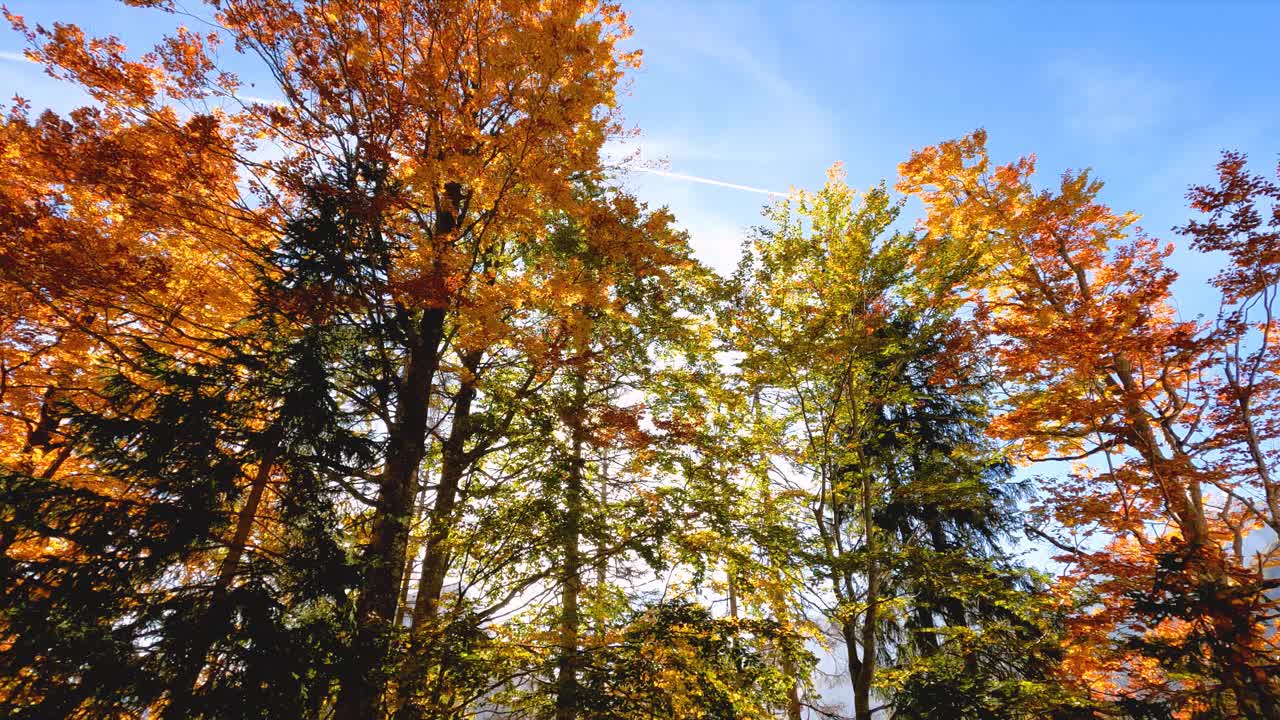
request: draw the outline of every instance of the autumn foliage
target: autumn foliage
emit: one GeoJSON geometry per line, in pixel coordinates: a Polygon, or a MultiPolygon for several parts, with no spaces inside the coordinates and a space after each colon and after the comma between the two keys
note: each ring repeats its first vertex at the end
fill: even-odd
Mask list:
{"type": "Polygon", "coordinates": [[[1242,154],[1224,152],[1214,182],[1189,190],[1189,219],[1168,242],[1141,232],[1137,215],[1108,208],[1102,183],[1085,170],[1040,183],[1033,155],[998,165],[981,130],[912,153],[895,182],[856,190],[836,165],[823,186],[770,204],[730,278],[699,265],[670,211],[648,207],[623,189],[601,152],[625,128],[617,109],[626,74],[640,64],[622,8],[593,0],[208,0],[198,11],[163,0],[125,0],[134,10],[176,20],[169,36],[144,53],[72,24],[38,25],[5,11],[31,62],[83,91],[86,104],[62,115],[15,97],[0,125],[0,716],[19,718],[752,718],[1280,718],[1280,480],[1274,468],[1280,431],[1280,176],[1256,174],[1242,154]],[[1217,316],[1187,319],[1176,310],[1173,243],[1220,262],[1217,316]],[[851,690],[849,707],[829,699],[815,668],[831,657],[851,690]],[[1023,542],[1053,549],[1055,568],[1028,568],[1017,554],[1023,542]]]}
{"type": "Polygon", "coordinates": [[[1097,201],[1102,185],[1084,173],[1066,173],[1056,191],[1036,191],[1030,185],[1033,157],[991,169],[981,132],[919,152],[902,166],[901,190],[921,195],[927,207],[925,244],[957,241],[982,260],[984,278],[974,292],[975,315],[992,333],[991,349],[1010,392],[991,431],[1015,443],[1015,452],[1030,460],[1061,459],[1073,462],[1071,471],[1052,485],[1042,511],[1072,536],[1071,543],[1058,543],[1071,570],[1059,581],[1063,597],[1080,608],[1070,624],[1068,667],[1102,698],[1133,703],[1170,705],[1195,716],[1268,717],[1277,711],[1271,670],[1274,664],[1273,550],[1246,559],[1243,543],[1255,529],[1274,526],[1267,499],[1272,496],[1261,416],[1246,410],[1268,383],[1262,377],[1271,320],[1238,318],[1264,299],[1269,287],[1265,241],[1255,204],[1274,198],[1274,186],[1259,178],[1242,177],[1242,157],[1227,154],[1219,168],[1221,187],[1192,189],[1192,207],[1211,214],[1208,222],[1192,222],[1185,230],[1198,250],[1235,250],[1216,283],[1224,292],[1223,313],[1212,326],[1179,319],[1171,304],[1172,270],[1164,263],[1173,248],[1130,230],[1137,217],[1116,214],[1097,201]]]}

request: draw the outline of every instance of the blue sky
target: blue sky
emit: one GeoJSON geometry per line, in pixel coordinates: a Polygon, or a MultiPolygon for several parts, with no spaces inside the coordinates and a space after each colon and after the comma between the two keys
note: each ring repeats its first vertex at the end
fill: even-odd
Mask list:
{"type": "MultiPolygon", "coordinates": [[[[1246,150],[1258,169],[1273,169],[1280,154],[1280,59],[1274,48],[1280,3],[1018,3],[1006,2],[888,3],[672,2],[653,0],[629,3],[636,44],[645,50],[645,66],[635,77],[623,109],[640,132],[645,157],[665,157],[674,171],[771,189],[819,185],[832,161],[845,161],[851,182],[863,186],[894,176],[897,165],[914,149],[985,126],[995,160],[1035,152],[1046,183],[1068,168],[1091,167],[1107,184],[1103,198],[1115,207],[1143,213],[1142,226],[1153,235],[1174,239],[1170,228],[1187,220],[1184,197],[1188,184],[1210,180],[1221,148],[1246,150]]],[[[669,205],[692,232],[701,257],[721,268],[732,266],[744,228],[758,222],[763,195],[642,175],[631,183],[644,198],[669,205]]],[[[1212,264],[1179,253],[1174,262],[1184,276],[1178,289],[1188,303],[1201,297],[1212,264]]]]}
{"type": "MultiPolygon", "coordinates": [[[[1089,167],[1106,183],[1102,199],[1117,209],[1139,211],[1141,227],[1154,236],[1185,244],[1171,229],[1191,217],[1184,198],[1189,184],[1211,182],[1221,149],[1248,152],[1257,172],[1273,172],[1280,154],[1280,58],[1275,49],[1280,3],[1123,3],[901,2],[897,3],[671,2],[630,2],[635,45],[645,50],[645,65],[634,77],[623,111],[641,134],[636,144],[645,160],[667,160],[671,171],[771,190],[818,186],[831,162],[844,161],[851,182],[860,187],[895,178],[897,164],[918,148],[985,126],[993,159],[1001,162],[1035,152],[1042,183],[1052,185],[1063,170],[1089,167]]],[[[690,231],[700,257],[722,271],[731,271],[748,227],[759,223],[764,194],[637,174],[628,182],[643,199],[669,206],[690,231]]],[[[1171,261],[1180,274],[1175,298],[1185,318],[1217,311],[1216,292],[1207,285],[1218,261],[1179,249],[1171,261]]],[[[1052,551],[1026,544],[1032,564],[1050,568],[1052,551]]],[[[1041,465],[1025,472],[1052,474],[1065,467],[1041,465]]]]}
{"type": "MultiPolygon", "coordinates": [[[[665,161],[669,171],[773,190],[819,185],[829,164],[843,160],[855,186],[890,178],[911,150],[985,126],[997,161],[1034,151],[1046,183],[1066,168],[1090,167],[1108,184],[1103,198],[1115,207],[1143,213],[1142,227],[1154,235],[1176,240],[1169,229],[1188,218],[1183,197],[1188,184],[1209,180],[1220,148],[1248,151],[1258,169],[1273,168],[1280,153],[1280,56],[1273,48],[1280,3],[816,2],[624,1],[636,33],[630,44],[645,49],[644,67],[633,76],[623,107],[629,125],[641,133],[631,145],[647,161],[665,161]]],[[[699,256],[722,271],[732,268],[747,227],[758,223],[765,194],[636,173],[627,183],[646,201],[669,205],[689,231],[699,256]]],[[[71,20],[95,34],[116,33],[141,52],[174,18],[101,0],[7,0],[9,8],[33,21],[71,20]]],[[[18,58],[22,40],[14,33],[0,33],[0,83],[41,105],[67,109],[77,97],[18,58]]],[[[1211,295],[1203,289],[1214,264],[1181,252],[1176,258],[1184,313],[1212,311],[1211,295]]]]}

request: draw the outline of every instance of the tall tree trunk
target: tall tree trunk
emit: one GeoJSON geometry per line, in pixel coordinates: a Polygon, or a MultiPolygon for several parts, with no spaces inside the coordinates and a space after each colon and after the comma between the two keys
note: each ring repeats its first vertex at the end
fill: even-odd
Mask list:
{"type": "Polygon", "coordinates": [[[729,612],[730,618],[737,619],[739,615],[738,606],[737,592],[734,572],[731,563],[726,569],[729,612]]]}
{"type": "Polygon", "coordinates": [[[429,514],[422,571],[416,596],[412,623],[414,628],[420,629],[436,617],[449,563],[448,546],[460,484],[469,464],[465,446],[473,433],[471,418],[473,404],[477,394],[474,377],[481,358],[479,350],[463,355],[462,366],[472,377],[464,378],[454,399],[452,420],[449,435],[442,445],[441,472],[434,503],[429,514]]]}
{"type": "Polygon", "coordinates": [[[463,379],[454,399],[450,433],[441,446],[441,468],[434,501],[429,511],[424,555],[411,620],[411,643],[414,655],[402,666],[399,681],[401,692],[400,705],[395,714],[396,720],[414,720],[424,716],[423,706],[415,699],[431,694],[426,706],[432,718],[438,713],[447,673],[440,646],[432,635],[437,631],[436,622],[450,559],[449,545],[459,489],[469,464],[466,446],[472,435],[471,413],[477,392],[474,377],[482,353],[475,351],[463,355],[462,366],[472,375],[463,379]]]}
{"type": "MultiPolygon", "coordinates": [[[[594,630],[597,642],[602,644],[606,629],[607,620],[605,608],[608,588],[607,587],[608,559],[601,546],[602,542],[596,541],[596,556],[594,561],[596,580],[594,603],[594,630]]],[[[601,459],[600,480],[598,495],[598,507],[602,510],[607,507],[608,499],[608,484],[609,480],[607,458],[601,459]]]]}
{"type": "Polygon", "coordinates": [[[364,574],[357,603],[356,616],[359,627],[355,644],[343,675],[334,716],[336,720],[374,720],[381,715],[382,698],[386,689],[389,642],[394,623],[399,588],[404,570],[411,522],[417,472],[424,456],[430,396],[439,360],[446,312],[443,307],[425,310],[411,338],[406,370],[397,395],[396,421],[389,434],[387,459],[380,481],[371,537],[363,553],[364,574]]]}
{"type": "Polygon", "coordinates": [[[876,628],[878,620],[879,584],[879,568],[875,554],[877,550],[875,540],[876,536],[872,514],[872,479],[864,475],[862,483],[862,518],[866,536],[867,565],[866,580],[866,608],[861,631],[862,662],[854,679],[855,720],[871,720],[872,712],[870,701],[870,693],[875,674],[877,646],[876,639],[876,628]]]}
{"type": "MultiPolygon", "coordinates": [[[[409,607],[408,602],[409,591],[412,584],[412,571],[419,550],[421,546],[420,542],[415,542],[411,534],[410,540],[406,550],[406,561],[404,573],[401,582],[395,624],[396,628],[403,627],[408,616],[409,607]]],[[[424,484],[420,481],[417,501],[415,502],[413,518],[415,523],[421,518],[425,509],[425,493],[424,484]]]]}
{"type": "Polygon", "coordinates": [[[860,695],[858,681],[862,674],[863,661],[859,646],[859,638],[858,625],[853,621],[847,621],[841,624],[841,634],[846,647],[846,657],[854,702],[855,712],[855,717],[861,720],[865,717],[863,713],[869,706],[869,698],[865,693],[860,695]]]}
{"type": "MultiPolygon", "coordinates": [[[[396,416],[387,441],[388,450],[375,509],[372,534],[363,556],[364,572],[356,607],[357,637],[340,682],[333,720],[375,720],[384,714],[383,701],[387,689],[390,640],[397,608],[398,591],[405,568],[417,475],[425,453],[430,399],[439,364],[447,310],[444,268],[437,259],[430,281],[439,294],[438,305],[422,312],[421,318],[406,329],[407,368],[396,392],[396,416]]],[[[444,197],[437,200],[435,224],[431,235],[446,242],[459,225],[465,190],[458,181],[444,184],[444,197]]]]}
{"type": "MultiPolygon", "coordinates": [[[[799,682],[793,679],[787,690],[787,716],[788,720],[801,720],[802,708],[799,692],[799,682]]],[[[794,662],[789,656],[783,659],[782,667],[783,673],[789,677],[794,678],[797,671],[794,662]]]]}
{"type": "Polygon", "coordinates": [[[585,441],[585,381],[580,370],[574,379],[574,399],[567,418],[570,424],[571,450],[565,485],[565,517],[562,529],[562,552],[564,565],[561,582],[561,612],[559,626],[559,651],[555,713],[556,720],[574,720],[578,714],[580,625],[579,600],[582,585],[580,542],[584,472],[583,446],[585,441]]]}

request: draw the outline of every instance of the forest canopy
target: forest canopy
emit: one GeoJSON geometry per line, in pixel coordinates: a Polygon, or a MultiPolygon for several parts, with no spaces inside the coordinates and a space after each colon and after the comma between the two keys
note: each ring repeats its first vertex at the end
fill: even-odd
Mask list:
{"type": "Polygon", "coordinates": [[[85,105],[60,114],[15,96],[0,123],[0,716],[11,718],[294,718],[314,720],[769,718],[1275,720],[1280,704],[1280,172],[1227,149],[1186,197],[1186,220],[1169,241],[1139,231],[1136,214],[1107,206],[1103,183],[1088,170],[1038,175],[1035,155],[992,157],[982,128],[918,149],[883,177],[853,180],[835,163],[822,186],[771,200],[728,275],[700,263],[671,211],[639,200],[603,149],[627,131],[618,100],[640,60],[622,7],[593,0],[210,0],[196,14],[168,0],[123,0],[173,27],[155,47],[140,49],[68,22],[45,26],[4,11],[30,62],[83,91],[85,105]],[[1216,314],[1189,319],[1176,310],[1174,247],[1215,263],[1216,314]],[[271,81],[270,100],[246,92],[245,62],[271,81]],[[1054,564],[1030,566],[1020,548],[1046,547],[1054,564]]]}

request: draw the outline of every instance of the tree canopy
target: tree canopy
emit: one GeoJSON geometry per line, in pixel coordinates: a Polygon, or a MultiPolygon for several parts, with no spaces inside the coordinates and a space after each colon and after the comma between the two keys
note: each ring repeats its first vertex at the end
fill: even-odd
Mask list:
{"type": "Polygon", "coordinates": [[[796,190],[766,207],[731,277],[702,266],[670,211],[637,200],[602,148],[625,131],[617,100],[640,57],[620,6],[589,0],[206,0],[207,30],[189,31],[169,0],[124,0],[144,12],[175,14],[173,32],[145,54],[73,24],[33,25],[5,11],[30,60],[84,90],[87,104],[62,115],[15,97],[0,125],[0,714],[10,718],[305,718],[315,720],[749,718],[1167,718],[1280,718],[1280,483],[1276,468],[1280,422],[1280,181],[1230,151],[1195,189],[1176,243],[1221,260],[1218,315],[1189,321],[1175,312],[1173,245],[1136,230],[1136,215],[1107,207],[1102,182],[1083,170],[1040,184],[1034,156],[993,162],[983,129],[915,151],[890,179],[857,188],[837,163],[817,190],[796,190]],[[255,63],[279,100],[250,100],[227,57],[255,63]],[[1029,543],[1051,548],[1058,568],[1027,566],[1018,549],[1029,543]]]}

